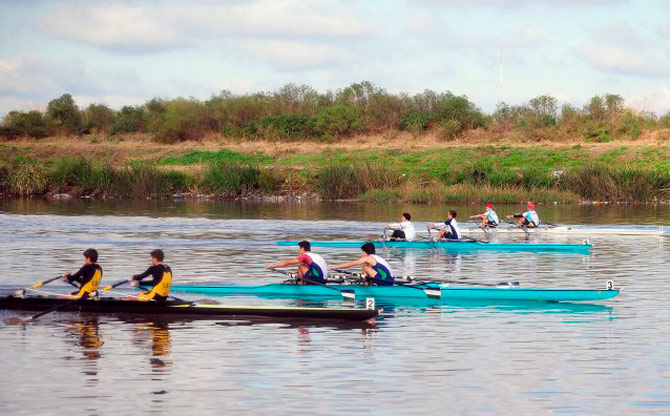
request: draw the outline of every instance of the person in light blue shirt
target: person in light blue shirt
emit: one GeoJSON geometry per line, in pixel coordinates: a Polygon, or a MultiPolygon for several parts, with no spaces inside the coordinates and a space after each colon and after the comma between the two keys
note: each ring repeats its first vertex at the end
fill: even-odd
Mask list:
{"type": "Polygon", "coordinates": [[[497,214],[493,209],[493,205],[490,203],[486,205],[486,209],[484,213],[470,216],[470,219],[477,219],[481,220],[481,228],[485,229],[488,228],[495,228],[499,226],[500,222],[499,218],[497,214]]]}
{"type": "Polygon", "coordinates": [[[540,219],[539,216],[535,210],[535,205],[530,201],[527,206],[528,210],[523,213],[517,213],[507,217],[512,219],[512,217],[517,219],[517,223],[519,227],[534,228],[539,227],[540,223],[540,219]]]}

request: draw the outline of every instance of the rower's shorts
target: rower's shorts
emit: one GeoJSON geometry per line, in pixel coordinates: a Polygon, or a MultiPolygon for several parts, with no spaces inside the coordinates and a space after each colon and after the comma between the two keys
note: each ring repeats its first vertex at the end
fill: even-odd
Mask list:
{"type": "Polygon", "coordinates": [[[393,286],[394,284],[395,283],[391,280],[386,280],[375,278],[368,278],[374,285],[379,286],[393,286]]]}
{"type": "Polygon", "coordinates": [[[529,227],[529,228],[533,228],[537,226],[536,225],[533,221],[528,221],[528,219],[526,218],[524,218],[523,223],[523,225],[529,227]]]}
{"type": "Polygon", "coordinates": [[[400,230],[394,230],[391,236],[391,239],[402,239],[402,240],[406,239],[406,236],[404,231],[400,230]]]}
{"type": "Polygon", "coordinates": [[[486,224],[486,226],[490,228],[494,228],[498,226],[498,223],[494,222],[490,220],[488,220],[486,224]]]}
{"type": "MultiPolygon", "coordinates": [[[[305,278],[315,282],[326,284],[327,282],[327,280],[313,275],[311,270],[310,270],[305,274],[305,278]]],[[[308,284],[309,284],[309,282],[305,282],[308,284]]]]}

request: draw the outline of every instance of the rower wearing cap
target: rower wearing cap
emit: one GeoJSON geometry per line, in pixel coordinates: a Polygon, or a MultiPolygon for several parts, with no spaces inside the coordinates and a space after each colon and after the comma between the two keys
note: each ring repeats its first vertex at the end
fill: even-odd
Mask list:
{"type": "Polygon", "coordinates": [[[98,253],[94,248],[89,248],[82,254],[85,258],[85,263],[76,273],[72,274],[68,271],[65,272],[62,278],[64,282],[74,283],[75,282],[79,283],[79,290],[72,293],[72,295],[78,298],[83,297],[87,297],[97,291],[101,281],[103,272],[101,267],[97,263],[98,257],[98,253]]]}
{"type": "Polygon", "coordinates": [[[144,272],[133,276],[130,280],[131,287],[140,286],[150,286],[153,288],[147,293],[143,293],[137,296],[143,300],[165,301],[168,297],[172,283],[172,272],[170,267],[163,263],[165,256],[163,250],[157,249],[150,252],[152,265],[144,272]],[[152,280],[144,282],[141,281],[151,275],[152,280]]]}
{"type": "Polygon", "coordinates": [[[386,225],[386,229],[390,229],[394,231],[390,237],[391,241],[403,240],[408,241],[414,241],[416,234],[414,226],[411,221],[411,214],[406,212],[402,214],[402,218],[400,223],[390,224],[386,225]]]}
{"type": "Polygon", "coordinates": [[[540,225],[540,220],[539,216],[535,210],[535,205],[530,201],[527,205],[528,210],[523,213],[517,213],[507,218],[517,218],[517,222],[519,227],[535,228],[540,225]]]}
{"type": "Polygon", "coordinates": [[[376,250],[373,243],[366,243],[361,246],[362,256],[357,260],[346,262],[333,266],[333,269],[344,269],[360,265],[362,272],[365,276],[365,285],[389,286],[393,286],[395,278],[393,271],[389,263],[384,259],[376,254],[376,250]]]}
{"type": "Polygon", "coordinates": [[[484,213],[470,216],[470,219],[481,219],[481,228],[495,228],[499,226],[500,222],[499,218],[497,214],[493,209],[493,205],[490,203],[486,205],[486,209],[484,213]]]}
{"type": "Polygon", "coordinates": [[[291,265],[298,265],[297,273],[298,277],[298,283],[303,284],[309,284],[308,280],[318,283],[326,284],[328,277],[328,267],[326,261],[321,255],[311,252],[311,244],[307,241],[300,241],[298,245],[299,256],[297,258],[289,259],[274,263],[264,265],[265,269],[269,269],[279,267],[285,267],[291,265]]]}
{"type": "Polygon", "coordinates": [[[450,210],[448,214],[448,219],[444,222],[444,226],[440,224],[433,223],[428,225],[428,229],[441,229],[438,233],[437,240],[447,239],[452,240],[456,240],[460,239],[460,233],[456,219],[457,213],[455,210],[450,210]]]}

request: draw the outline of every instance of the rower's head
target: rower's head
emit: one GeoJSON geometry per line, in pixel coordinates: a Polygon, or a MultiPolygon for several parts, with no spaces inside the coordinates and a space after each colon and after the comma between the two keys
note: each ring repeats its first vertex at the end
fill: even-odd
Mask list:
{"type": "Polygon", "coordinates": [[[486,205],[487,212],[488,211],[493,209],[493,204],[490,203],[486,205]]]}
{"type": "Polygon", "coordinates": [[[450,219],[453,219],[457,217],[457,211],[453,210],[450,210],[448,215],[450,219]]]}
{"type": "Polygon", "coordinates": [[[535,207],[534,203],[530,202],[528,202],[527,206],[528,210],[532,210],[531,211],[535,209],[535,207]]]}
{"type": "Polygon", "coordinates": [[[406,212],[402,214],[402,217],[404,221],[411,221],[411,214],[407,212],[406,212]]]}
{"type": "Polygon", "coordinates": [[[310,242],[304,240],[298,243],[300,253],[303,254],[306,252],[312,251],[311,250],[311,246],[310,242]]]}
{"type": "Polygon", "coordinates": [[[165,255],[162,249],[156,249],[150,252],[151,260],[151,261],[153,265],[157,265],[161,264],[164,260],[165,255]]]}
{"type": "Polygon", "coordinates": [[[376,251],[375,247],[373,243],[367,242],[369,243],[366,243],[361,246],[361,250],[364,255],[371,255],[376,253],[376,251]]]}
{"type": "Polygon", "coordinates": [[[83,254],[85,258],[85,264],[94,264],[97,262],[98,258],[98,251],[92,248],[90,248],[85,251],[84,252],[83,254]]]}

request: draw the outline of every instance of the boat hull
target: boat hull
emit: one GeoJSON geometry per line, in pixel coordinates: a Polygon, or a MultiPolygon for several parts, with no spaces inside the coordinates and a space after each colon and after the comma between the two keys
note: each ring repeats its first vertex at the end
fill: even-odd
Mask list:
{"type": "Polygon", "coordinates": [[[312,320],[317,319],[349,320],[360,321],[375,318],[379,311],[356,308],[284,307],[250,306],[232,305],[193,305],[187,302],[181,302],[171,301],[162,303],[156,302],[109,299],[89,300],[82,300],[72,303],[71,299],[65,299],[41,297],[20,298],[16,297],[0,299],[0,309],[10,310],[43,311],[61,305],[58,311],[110,314],[138,314],[164,316],[179,316],[206,317],[216,319],[224,319],[244,317],[260,317],[306,319],[312,320]]]}
{"type": "MultiPolygon", "coordinates": [[[[354,291],[357,298],[364,299],[368,297],[381,298],[402,298],[427,299],[427,294],[420,288],[397,286],[328,285],[328,287],[313,285],[279,284],[269,284],[258,286],[173,286],[171,290],[176,291],[216,296],[242,296],[247,295],[281,297],[342,297],[338,290],[345,290],[354,291]]],[[[599,301],[613,298],[620,293],[620,289],[602,290],[576,289],[557,289],[480,287],[461,287],[430,285],[431,288],[439,288],[441,292],[441,298],[432,300],[447,302],[455,300],[491,300],[514,301],[565,302],[586,301],[599,301]]]]}
{"type": "MultiPolygon", "coordinates": [[[[594,246],[588,244],[543,244],[521,243],[486,243],[470,241],[440,241],[436,242],[426,241],[387,241],[377,240],[372,242],[376,247],[424,249],[438,249],[452,252],[487,251],[530,252],[563,252],[588,254],[590,249],[594,246]]],[[[317,241],[310,242],[312,247],[359,248],[366,242],[360,241],[317,241]]],[[[278,241],[276,245],[283,246],[298,246],[298,241],[278,241]]]]}
{"type": "MultiPolygon", "coordinates": [[[[524,229],[516,228],[499,228],[487,229],[485,233],[492,234],[507,234],[522,235],[527,234],[576,235],[580,236],[601,235],[640,236],[670,236],[670,230],[660,227],[656,229],[615,228],[606,228],[594,227],[590,228],[582,227],[559,226],[555,227],[528,228],[524,229]]],[[[484,229],[479,228],[461,228],[462,234],[474,234],[485,235],[484,229]]]]}

